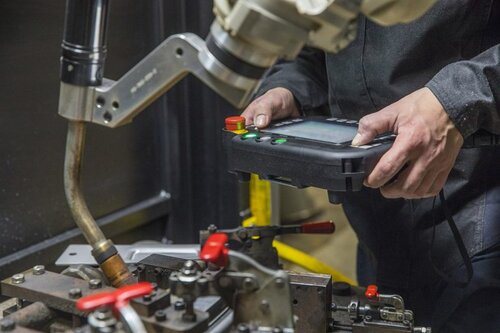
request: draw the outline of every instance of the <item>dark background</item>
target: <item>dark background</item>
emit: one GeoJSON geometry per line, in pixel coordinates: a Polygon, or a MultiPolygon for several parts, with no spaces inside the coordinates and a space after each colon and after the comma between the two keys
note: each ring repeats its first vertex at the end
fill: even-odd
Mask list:
{"type": "MultiPolygon", "coordinates": [[[[117,129],[89,125],[82,177],[83,187],[90,209],[109,237],[119,244],[144,239],[167,239],[176,243],[197,242],[199,229],[212,223],[226,227],[239,224],[239,187],[234,178],[226,172],[220,130],[225,116],[238,113],[195,78],[188,77],[136,118],[133,123],[117,129]]],[[[70,242],[83,243],[67,208],[63,185],[63,162],[67,121],[57,114],[59,87],[59,62],[65,2],[32,0],[14,1],[0,0],[0,278],[33,266],[53,262],[70,242]]],[[[116,80],[169,35],[182,32],[194,32],[205,38],[213,18],[211,0],[113,0],[111,4],[105,77],[116,80]]]]}

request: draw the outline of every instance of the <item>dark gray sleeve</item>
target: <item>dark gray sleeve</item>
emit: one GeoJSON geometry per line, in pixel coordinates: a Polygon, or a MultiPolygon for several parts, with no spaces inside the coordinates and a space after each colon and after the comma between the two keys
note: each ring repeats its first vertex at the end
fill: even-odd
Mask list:
{"type": "Polygon", "coordinates": [[[435,94],[458,129],[465,138],[479,129],[484,129],[492,133],[500,134],[500,45],[496,45],[471,59],[450,64],[443,68],[426,86],[435,94]]]}
{"type": "Polygon", "coordinates": [[[328,99],[328,83],[325,62],[325,52],[315,49],[306,47],[300,53],[296,59],[292,61],[280,61],[269,70],[257,92],[256,96],[260,96],[270,89],[278,87],[286,88],[292,92],[300,109],[304,112],[321,108],[327,105],[328,99]]]}

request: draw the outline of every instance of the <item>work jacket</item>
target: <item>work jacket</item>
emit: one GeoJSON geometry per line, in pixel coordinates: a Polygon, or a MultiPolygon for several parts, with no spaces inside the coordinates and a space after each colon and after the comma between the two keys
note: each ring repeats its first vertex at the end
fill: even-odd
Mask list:
{"type": "MultiPolygon", "coordinates": [[[[291,90],[302,112],[326,110],[335,117],[358,120],[365,115],[375,112],[420,88],[427,87],[434,93],[462,135],[467,139],[481,129],[500,135],[500,0],[440,0],[425,14],[414,22],[388,27],[379,26],[363,17],[359,19],[357,38],[348,47],[335,55],[306,47],[295,61],[278,63],[268,73],[259,90],[259,95],[272,88],[283,87],[291,90]]],[[[376,260],[377,283],[399,289],[421,287],[435,282],[436,276],[432,264],[448,272],[463,263],[456,244],[445,218],[438,198],[433,209],[433,199],[408,200],[398,199],[384,199],[377,190],[366,189],[358,193],[342,194],[347,215],[362,244],[368,248],[376,260]],[[431,251],[432,234],[434,230],[435,236],[431,251]]],[[[500,147],[490,146],[462,149],[452,170],[444,189],[449,206],[470,256],[498,244],[500,240],[500,147]]]]}

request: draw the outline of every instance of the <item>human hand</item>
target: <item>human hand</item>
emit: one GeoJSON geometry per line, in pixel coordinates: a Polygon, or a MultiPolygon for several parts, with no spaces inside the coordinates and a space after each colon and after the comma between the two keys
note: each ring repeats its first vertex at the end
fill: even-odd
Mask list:
{"type": "Polygon", "coordinates": [[[246,125],[254,124],[259,128],[263,128],[268,126],[272,120],[281,119],[291,117],[296,117],[300,116],[293,94],[288,89],[282,88],[275,88],[268,91],[263,95],[254,100],[243,112],[241,116],[245,117],[246,121],[246,125]]]}
{"type": "Polygon", "coordinates": [[[436,196],[444,185],[463,143],[463,138],[450,119],[439,101],[428,88],[421,88],[378,112],[366,116],[360,119],[358,133],[351,143],[356,146],[369,143],[378,135],[390,131],[397,135],[393,145],[382,157],[373,170],[364,181],[365,186],[379,188],[383,196],[387,198],[401,198],[412,199],[436,196]],[[389,181],[397,175],[397,179],[393,183],[389,181]]]}

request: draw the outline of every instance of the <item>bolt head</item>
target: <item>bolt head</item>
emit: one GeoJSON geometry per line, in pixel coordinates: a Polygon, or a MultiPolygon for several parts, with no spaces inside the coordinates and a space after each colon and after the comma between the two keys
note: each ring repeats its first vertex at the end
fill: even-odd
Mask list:
{"type": "Polygon", "coordinates": [[[9,318],[4,318],[0,323],[0,330],[3,331],[10,331],[14,329],[16,325],[14,321],[15,320],[13,320],[9,318]]]}
{"type": "Polygon", "coordinates": [[[217,230],[217,226],[213,225],[215,224],[210,224],[212,225],[209,225],[207,229],[210,234],[215,233],[217,230]]]}
{"type": "Polygon", "coordinates": [[[20,284],[25,282],[25,278],[24,274],[21,273],[13,275],[11,279],[13,284],[20,284]]]}
{"type": "Polygon", "coordinates": [[[251,278],[248,277],[243,280],[243,288],[247,290],[250,290],[254,288],[255,286],[255,284],[252,278],[251,278]]]}
{"type": "Polygon", "coordinates": [[[149,302],[153,299],[152,298],[151,294],[147,295],[144,295],[143,298],[144,301],[149,302]]]}
{"type": "Polygon", "coordinates": [[[174,304],[174,310],[179,311],[184,310],[186,307],[185,303],[181,301],[176,301],[174,304]]]}
{"type": "Polygon", "coordinates": [[[259,307],[261,311],[261,312],[265,314],[269,312],[270,306],[269,302],[265,299],[260,302],[259,307]]]}
{"type": "Polygon", "coordinates": [[[156,322],[157,321],[161,322],[167,320],[167,316],[165,311],[163,310],[157,310],[154,315],[155,315],[156,322]]]}
{"type": "Polygon", "coordinates": [[[37,265],[33,267],[33,274],[36,275],[41,275],[45,273],[45,266],[41,265],[37,265]]]}
{"type": "Polygon", "coordinates": [[[89,280],[89,288],[92,289],[100,289],[102,286],[102,281],[99,279],[93,279],[89,280]]]}
{"type": "Polygon", "coordinates": [[[276,287],[279,288],[283,288],[285,285],[285,283],[283,279],[281,278],[277,278],[275,281],[276,287]]]}
{"type": "Polygon", "coordinates": [[[69,290],[68,295],[71,299],[76,299],[82,297],[82,292],[80,288],[73,288],[69,290]]]}
{"type": "Polygon", "coordinates": [[[249,333],[250,331],[249,327],[246,324],[242,323],[237,326],[237,327],[238,332],[241,333],[249,333]]]}

